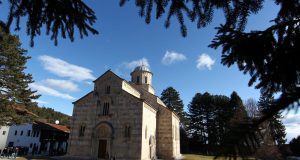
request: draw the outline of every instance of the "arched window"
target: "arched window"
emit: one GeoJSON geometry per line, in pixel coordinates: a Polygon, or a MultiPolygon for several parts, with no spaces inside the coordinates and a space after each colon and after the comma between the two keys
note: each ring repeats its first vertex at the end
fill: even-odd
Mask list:
{"type": "Polygon", "coordinates": [[[103,106],[103,115],[109,115],[109,108],[110,104],[111,103],[105,102],[103,106]]]}
{"type": "Polygon", "coordinates": [[[101,101],[99,100],[97,100],[97,106],[96,110],[99,117],[101,114],[101,101]]]}
{"type": "Polygon", "coordinates": [[[141,77],[137,76],[137,84],[141,83],[140,82],[140,78],[141,77]]]}
{"type": "Polygon", "coordinates": [[[130,138],[131,132],[131,127],[129,126],[125,126],[125,138],[130,138]]]}
{"type": "Polygon", "coordinates": [[[79,133],[79,137],[83,137],[85,132],[85,125],[81,125],[80,128],[79,133]]]}
{"type": "Polygon", "coordinates": [[[145,76],[145,82],[147,85],[147,76],[145,76]]]}
{"type": "Polygon", "coordinates": [[[108,86],[110,85],[106,86],[105,91],[106,94],[110,94],[110,86],[108,86]]]}

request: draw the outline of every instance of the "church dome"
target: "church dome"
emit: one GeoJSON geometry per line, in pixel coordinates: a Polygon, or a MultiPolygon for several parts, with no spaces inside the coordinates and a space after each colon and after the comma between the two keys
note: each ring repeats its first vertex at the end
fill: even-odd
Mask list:
{"type": "Polygon", "coordinates": [[[135,71],[144,71],[151,72],[149,68],[150,67],[148,67],[145,65],[139,65],[141,66],[137,66],[134,70],[135,71]]]}

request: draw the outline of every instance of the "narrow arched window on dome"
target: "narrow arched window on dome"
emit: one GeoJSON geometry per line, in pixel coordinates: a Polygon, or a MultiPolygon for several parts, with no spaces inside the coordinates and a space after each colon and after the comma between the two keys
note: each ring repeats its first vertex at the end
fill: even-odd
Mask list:
{"type": "Polygon", "coordinates": [[[147,85],[147,76],[145,76],[145,82],[147,85]]]}
{"type": "Polygon", "coordinates": [[[141,77],[137,76],[137,84],[139,84],[140,78],[141,77]]]}

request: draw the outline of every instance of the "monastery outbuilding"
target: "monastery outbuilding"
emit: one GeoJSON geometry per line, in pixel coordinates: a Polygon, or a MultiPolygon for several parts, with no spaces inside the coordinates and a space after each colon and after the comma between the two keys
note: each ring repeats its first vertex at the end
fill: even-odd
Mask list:
{"type": "Polygon", "coordinates": [[[107,71],[94,81],[94,90],[78,100],[74,102],[73,115],[71,126],[71,130],[69,142],[68,155],[74,158],[85,159],[105,159],[128,160],[147,160],[159,158],[162,159],[175,159],[181,156],[180,151],[180,137],[179,133],[180,127],[180,121],[177,115],[166,107],[166,106],[154,93],[154,89],[152,86],[152,80],[153,74],[148,67],[142,65],[135,68],[131,75],[131,81],[128,82],[118,76],[110,70],[107,71]]]}

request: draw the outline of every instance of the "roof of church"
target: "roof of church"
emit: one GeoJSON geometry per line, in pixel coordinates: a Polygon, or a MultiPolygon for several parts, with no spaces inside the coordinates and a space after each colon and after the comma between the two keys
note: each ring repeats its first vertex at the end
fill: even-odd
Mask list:
{"type": "Polygon", "coordinates": [[[107,71],[103,73],[103,74],[93,81],[94,82],[95,82],[102,77],[107,73],[109,72],[113,74],[121,80],[125,80],[116,74],[110,69],[107,70],[107,71]]]}
{"type": "MultiPolygon", "coordinates": [[[[137,89],[136,88],[136,86],[122,78],[109,69],[110,70],[108,70],[95,80],[93,82],[97,81],[99,79],[105,75],[105,74],[110,73],[111,73],[122,81],[125,81],[126,82],[138,92],[141,92],[137,89]]],[[[144,65],[140,65],[142,66],[138,66],[134,69],[133,73],[135,71],[144,71],[152,73],[148,67],[144,65]]],[[[93,93],[95,91],[92,91],[88,93],[84,96],[72,103],[74,104],[88,96],[88,95],[93,93]]],[[[157,109],[152,106],[151,105],[147,100],[138,98],[134,96],[132,97],[134,97],[141,101],[146,103],[150,106],[156,110],[157,109]]],[[[179,116],[174,112],[167,107],[162,105],[165,108],[173,113],[175,113],[173,114],[179,118],[179,116]]],[[[153,97],[161,99],[158,96],[154,95],[152,95],[153,97]]],[[[127,94],[131,95],[130,93],[127,94]]],[[[160,103],[159,105],[161,105],[160,103]]]]}
{"type": "Polygon", "coordinates": [[[139,66],[138,66],[133,70],[136,71],[144,71],[151,72],[151,71],[148,66],[147,66],[143,64],[139,66]]]}

